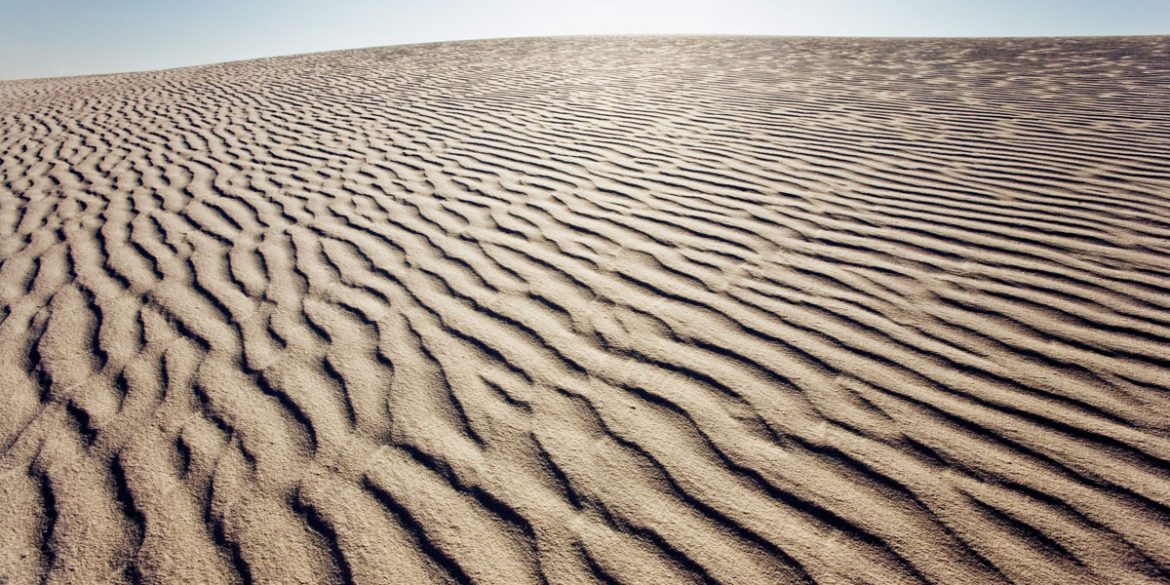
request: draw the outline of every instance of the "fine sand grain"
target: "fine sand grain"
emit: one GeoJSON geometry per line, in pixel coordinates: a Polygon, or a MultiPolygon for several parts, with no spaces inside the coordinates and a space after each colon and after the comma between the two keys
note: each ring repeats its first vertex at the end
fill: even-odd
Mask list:
{"type": "Polygon", "coordinates": [[[158,72],[0,83],[0,583],[478,583],[739,583],[1137,584],[1170,582],[1170,41],[1167,37],[1015,40],[854,40],[707,37],[530,39],[422,45],[306,55],[158,72]]]}

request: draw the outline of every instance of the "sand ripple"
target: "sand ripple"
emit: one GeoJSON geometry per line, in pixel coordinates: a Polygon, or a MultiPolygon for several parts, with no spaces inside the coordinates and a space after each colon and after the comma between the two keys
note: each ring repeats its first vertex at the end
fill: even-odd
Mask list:
{"type": "Polygon", "coordinates": [[[0,582],[15,583],[1165,583],[1170,573],[1170,40],[1147,39],[922,41],[683,38],[516,40],[427,45],[310,55],[138,74],[0,83],[0,582]]]}

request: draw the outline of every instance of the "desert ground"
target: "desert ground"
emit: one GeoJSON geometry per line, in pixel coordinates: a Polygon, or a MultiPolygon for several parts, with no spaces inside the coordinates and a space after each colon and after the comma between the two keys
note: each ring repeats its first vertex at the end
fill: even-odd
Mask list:
{"type": "Polygon", "coordinates": [[[417,584],[729,583],[1145,584],[1170,582],[1170,37],[936,40],[679,37],[600,37],[443,43],[313,54],[132,74],[0,82],[0,583],[417,584]]]}

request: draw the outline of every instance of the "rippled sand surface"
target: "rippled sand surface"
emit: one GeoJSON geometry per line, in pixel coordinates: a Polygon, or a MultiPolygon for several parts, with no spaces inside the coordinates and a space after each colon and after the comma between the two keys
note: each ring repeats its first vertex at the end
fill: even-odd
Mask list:
{"type": "Polygon", "coordinates": [[[895,40],[652,37],[540,39],[434,44],[317,54],[136,74],[0,83],[0,583],[730,583],[1146,584],[1170,581],[1170,38],[895,40]]]}

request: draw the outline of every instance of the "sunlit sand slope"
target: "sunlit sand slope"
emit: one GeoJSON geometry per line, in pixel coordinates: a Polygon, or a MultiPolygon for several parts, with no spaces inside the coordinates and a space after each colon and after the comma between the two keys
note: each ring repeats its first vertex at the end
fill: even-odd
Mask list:
{"type": "Polygon", "coordinates": [[[1170,577],[1170,42],[1167,38],[1055,40],[849,40],[689,38],[536,39],[425,45],[310,55],[138,74],[0,83],[0,582],[9,583],[904,583],[1165,583],[1170,577]]]}

